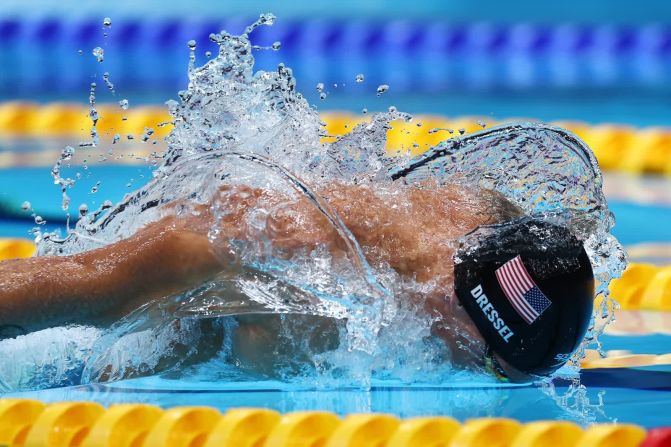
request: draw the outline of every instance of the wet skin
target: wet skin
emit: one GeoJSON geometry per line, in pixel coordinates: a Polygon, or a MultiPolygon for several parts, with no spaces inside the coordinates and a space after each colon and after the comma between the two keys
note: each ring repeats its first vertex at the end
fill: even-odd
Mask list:
{"type": "MultiPolygon", "coordinates": [[[[223,236],[214,248],[206,236],[213,223],[210,207],[201,206],[179,216],[169,212],[166,217],[143,228],[127,239],[85,253],[61,257],[43,257],[0,262],[0,325],[18,325],[30,331],[63,324],[83,324],[106,325],[151,300],[185,291],[224,271],[233,274],[241,268],[228,240],[251,240],[262,237],[272,240],[273,249],[288,256],[295,252],[326,246],[334,256],[345,256],[342,240],[326,217],[304,197],[294,198],[269,190],[239,186],[223,186],[214,199],[227,212],[217,221],[223,236]],[[265,225],[261,231],[250,223],[252,212],[264,210],[265,225]]],[[[422,310],[440,318],[431,330],[451,347],[454,363],[469,367],[482,365],[486,345],[470,319],[458,303],[453,293],[453,265],[454,241],[477,226],[494,222],[491,192],[432,185],[405,186],[386,189],[338,184],[333,184],[318,191],[356,238],[371,266],[387,264],[401,275],[429,286],[427,292],[409,297],[422,310]],[[467,349],[456,349],[457,341],[464,341],[459,334],[468,334],[467,349]]],[[[268,327],[248,321],[240,326],[241,349],[251,352],[259,349],[254,340],[268,337],[268,327]]],[[[516,372],[504,363],[503,367],[515,376],[516,372]]]]}

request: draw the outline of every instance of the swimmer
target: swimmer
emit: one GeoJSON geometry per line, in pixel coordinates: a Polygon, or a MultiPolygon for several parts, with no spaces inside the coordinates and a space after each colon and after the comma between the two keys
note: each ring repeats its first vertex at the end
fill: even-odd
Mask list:
{"type": "MultiPolygon", "coordinates": [[[[522,210],[497,192],[433,184],[370,186],[335,183],[317,190],[356,238],[371,266],[387,264],[401,276],[426,285],[427,293],[409,296],[419,309],[435,317],[431,333],[445,341],[452,354],[452,363],[467,368],[484,368],[502,380],[527,381],[536,376],[548,376],[565,363],[584,337],[591,316],[594,285],[592,270],[581,242],[564,228],[524,216],[522,210]],[[474,231],[480,235],[477,244],[461,247],[455,241],[474,231]],[[462,349],[466,339],[469,349],[462,349]]],[[[214,221],[209,207],[203,206],[194,213],[173,214],[145,226],[126,239],[90,251],[68,256],[11,260],[0,263],[0,326],[19,327],[28,332],[65,324],[108,325],[150,300],[186,291],[223,272],[234,275],[240,268],[234,255],[227,259],[215,254],[207,234],[214,221]]],[[[226,204],[227,212],[218,224],[227,241],[243,241],[259,237],[250,226],[248,217],[254,209],[269,210],[263,236],[272,242],[274,248],[285,255],[324,246],[336,257],[343,253],[333,226],[306,198],[292,199],[275,191],[229,184],[218,191],[220,203],[226,204]]],[[[255,343],[254,334],[265,340],[273,340],[266,327],[251,322],[247,327],[248,339],[239,340],[238,347],[252,357],[264,349],[263,343],[255,343]]],[[[314,324],[313,331],[325,330],[322,324],[314,324]]]]}

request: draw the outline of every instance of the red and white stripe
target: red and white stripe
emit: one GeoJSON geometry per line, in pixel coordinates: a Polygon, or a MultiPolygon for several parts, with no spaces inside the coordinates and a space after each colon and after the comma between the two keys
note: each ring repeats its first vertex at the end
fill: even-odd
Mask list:
{"type": "Polygon", "coordinates": [[[536,286],[533,280],[524,266],[519,255],[506,263],[495,271],[496,276],[499,283],[503,290],[506,297],[521,317],[529,324],[538,318],[540,314],[531,306],[524,296],[525,293],[536,286]]]}

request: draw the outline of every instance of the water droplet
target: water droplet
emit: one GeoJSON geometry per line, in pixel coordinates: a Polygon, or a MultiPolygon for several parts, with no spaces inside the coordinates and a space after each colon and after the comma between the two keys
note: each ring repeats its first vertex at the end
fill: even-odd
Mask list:
{"type": "Polygon", "coordinates": [[[61,161],[66,161],[70,160],[75,153],[75,149],[71,146],[67,146],[62,150],[61,157],[61,161]]]}
{"type": "Polygon", "coordinates": [[[34,220],[35,224],[39,225],[43,225],[47,223],[46,222],[41,216],[37,215],[34,218],[34,220]]]}
{"type": "Polygon", "coordinates": [[[97,62],[103,62],[104,60],[104,52],[103,48],[99,47],[95,47],[92,51],[92,53],[96,58],[97,62]]]}
{"type": "MultiPolygon", "coordinates": [[[[116,144],[120,139],[120,134],[116,133],[113,137],[112,144],[116,144]]],[[[110,151],[111,153],[111,150],[110,151]]]]}
{"type": "Polygon", "coordinates": [[[262,25],[271,26],[275,23],[276,19],[275,15],[271,13],[263,13],[265,14],[261,14],[259,19],[256,24],[262,25]]]}
{"type": "Polygon", "coordinates": [[[94,81],[90,83],[89,102],[90,106],[89,111],[89,116],[92,122],[92,126],[90,130],[91,141],[89,142],[79,144],[80,147],[86,146],[93,147],[97,146],[99,139],[97,131],[97,124],[99,117],[97,110],[95,109],[96,97],[96,91],[97,85],[94,81]]]}
{"type": "Polygon", "coordinates": [[[272,50],[276,51],[280,49],[281,47],[281,42],[277,41],[271,45],[272,50]]]}
{"type": "Polygon", "coordinates": [[[134,138],[132,134],[127,134],[127,137],[126,135],[127,140],[133,140],[134,138]]]}
{"type": "Polygon", "coordinates": [[[62,189],[62,194],[61,207],[63,211],[67,211],[69,207],[70,202],[70,198],[65,191],[65,188],[62,189]]]}
{"type": "Polygon", "coordinates": [[[362,112],[363,114],[367,114],[368,113],[368,109],[364,107],[362,110],[362,112]]]}
{"type": "Polygon", "coordinates": [[[114,92],[114,85],[110,80],[110,74],[107,72],[106,71],[103,75],[103,79],[109,91],[114,92]]]}
{"type": "Polygon", "coordinates": [[[207,51],[206,50],[205,55],[208,59],[211,58],[212,54],[212,52],[211,51],[207,51]]]}
{"type": "Polygon", "coordinates": [[[141,138],[141,139],[143,142],[147,142],[149,140],[150,136],[154,134],[154,129],[145,127],[144,132],[144,133],[141,138]]]}
{"type": "Polygon", "coordinates": [[[88,212],[88,205],[84,203],[79,206],[79,214],[80,218],[86,216],[86,215],[88,212]]]}
{"type": "Polygon", "coordinates": [[[112,23],[112,22],[111,18],[107,17],[106,16],[103,20],[103,26],[107,28],[111,27],[112,23]]]}
{"type": "Polygon", "coordinates": [[[316,91],[322,93],[324,89],[325,88],[324,83],[321,82],[316,85],[316,91]]]}
{"type": "Polygon", "coordinates": [[[103,210],[111,208],[113,205],[111,201],[110,200],[106,200],[102,203],[101,207],[103,210]]]}
{"type": "Polygon", "coordinates": [[[187,43],[189,50],[189,57],[188,70],[190,74],[194,69],[195,67],[195,63],[196,55],[195,57],[196,41],[194,40],[189,40],[187,43]]]}
{"type": "Polygon", "coordinates": [[[454,132],[454,130],[449,128],[432,128],[429,130],[429,134],[437,133],[438,132],[445,131],[449,133],[449,134],[453,134],[454,132]]]}
{"type": "Polygon", "coordinates": [[[421,122],[417,122],[416,125],[418,127],[422,127],[423,123],[421,122]]]}
{"type": "Polygon", "coordinates": [[[119,102],[119,107],[123,110],[128,110],[129,106],[129,102],[128,99],[121,99],[119,102]]]}
{"type": "Polygon", "coordinates": [[[378,85],[376,92],[377,92],[377,96],[380,96],[385,93],[389,90],[389,85],[383,84],[379,86],[378,85]]]}
{"type": "Polygon", "coordinates": [[[397,108],[394,106],[390,106],[388,109],[388,110],[390,113],[394,113],[397,112],[397,108]]]}
{"type": "Polygon", "coordinates": [[[80,50],[77,50],[78,55],[83,55],[83,50],[79,49],[80,50]]]}
{"type": "Polygon", "coordinates": [[[319,96],[321,100],[325,100],[327,96],[328,95],[324,92],[320,92],[319,96]]]}
{"type": "Polygon", "coordinates": [[[487,125],[487,123],[481,120],[477,121],[477,123],[480,127],[484,129],[487,125]]]}
{"type": "Polygon", "coordinates": [[[458,130],[459,134],[461,135],[465,134],[466,130],[465,128],[461,128],[459,129],[458,130]]]}
{"type": "Polygon", "coordinates": [[[363,82],[365,78],[363,74],[357,74],[355,78],[355,80],[357,83],[361,83],[363,82]]]}
{"type": "Polygon", "coordinates": [[[28,201],[24,201],[21,206],[22,211],[30,211],[32,207],[31,203],[28,201]]]}

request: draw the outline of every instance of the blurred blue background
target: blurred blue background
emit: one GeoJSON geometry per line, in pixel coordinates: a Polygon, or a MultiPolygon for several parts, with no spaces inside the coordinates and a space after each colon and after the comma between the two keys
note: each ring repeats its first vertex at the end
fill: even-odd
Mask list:
{"type": "Polygon", "coordinates": [[[567,0],[558,2],[436,1],[245,1],[91,1],[3,0],[0,4],[0,100],[86,101],[89,83],[108,71],[119,95],[131,98],[134,103],[162,103],[186,85],[187,40],[196,39],[200,61],[205,61],[205,51],[214,49],[207,36],[222,29],[237,33],[264,11],[278,15],[276,26],[256,30],[252,40],[261,46],[281,41],[281,51],[257,51],[258,68],[271,69],[281,61],[294,68],[300,90],[321,108],[360,111],[363,106],[375,111],[392,105],[410,112],[490,116],[496,118],[523,116],[547,120],[574,119],[595,122],[623,122],[639,125],[666,125],[671,111],[671,3],[663,1],[587,1],[567,0]],[[329,95],[322,105],[314,88],[319,81],[326,84],[329,95]],[[105,50],[105,62],[98,65],[91,52],[98,45],[105,50]],[[391,85],[389,93],[378,100],[373,92],[382,83],[391,85]],[[104,16],[112,18],[112,26],[104,31],[102,24],[104,16]],[[367,80],[358,85],[353,78],[361,72],[367,80]]]}

